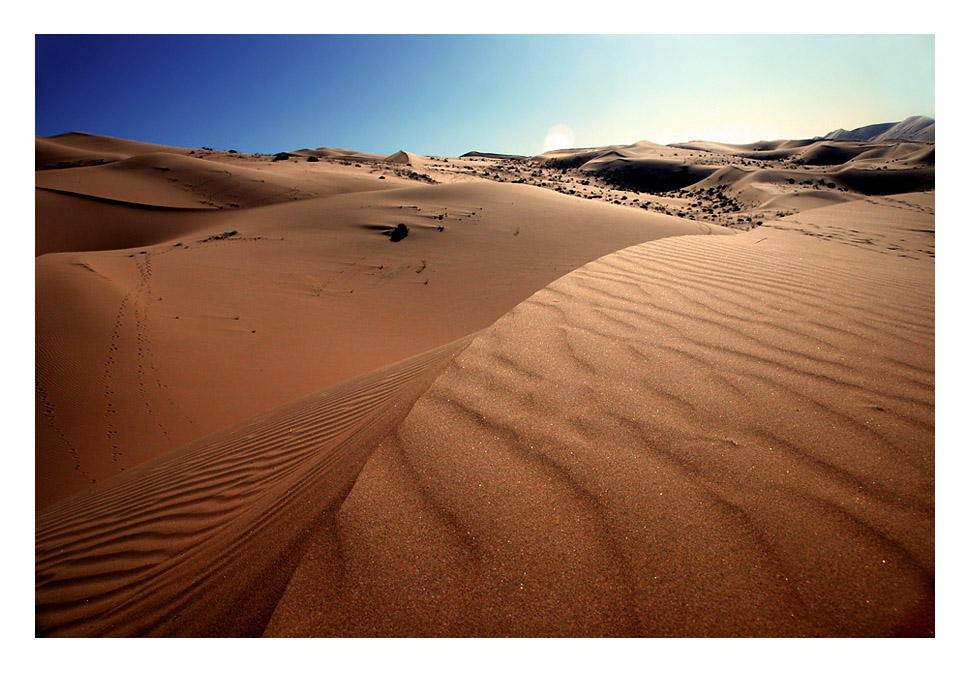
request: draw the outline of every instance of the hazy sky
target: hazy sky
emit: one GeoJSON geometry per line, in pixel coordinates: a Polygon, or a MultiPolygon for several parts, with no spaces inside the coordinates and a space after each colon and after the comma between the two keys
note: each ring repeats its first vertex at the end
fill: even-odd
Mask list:
{"type": "Polygon", "coordinates": [[[731,142],[814,137],[835,129],[892,121],[919,114],[935,117],[934,36],[859,35],[603,36],[198,36],[100,36],[36,36],[36,135],[81,131],[171,145],[270,153],[324,145],[387,154],[403,149],[417,153],[455,156],[471,150],[525,154],[540,153],[553,129],[560,144],[571,137],[573,146],[593,146],[649,140],[664,143],[701,139],[731,142]]]}

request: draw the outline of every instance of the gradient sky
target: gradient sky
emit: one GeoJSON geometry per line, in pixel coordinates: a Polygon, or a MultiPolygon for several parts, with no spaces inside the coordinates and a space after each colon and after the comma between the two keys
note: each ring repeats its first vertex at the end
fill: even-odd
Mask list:
{"type": "Polygon", "coordinates": [[[666,143],[699,139],[741,143],[783,138],[810,138],[837,129],[901,120],[910,115],[935,116],[934,43],[933,35],[569,36],[340,35],[336,36],[156,35],[37,35],[35,39],[35,134],[44,136],[79,131],[183,147],[207,147],[261,153],[325,146],[388,154],[403,149],[421,154],[456,156],[471,150],[523,154],[539,154],[552,127],[568,127],[576,147],[647,141],[666,143]]]}

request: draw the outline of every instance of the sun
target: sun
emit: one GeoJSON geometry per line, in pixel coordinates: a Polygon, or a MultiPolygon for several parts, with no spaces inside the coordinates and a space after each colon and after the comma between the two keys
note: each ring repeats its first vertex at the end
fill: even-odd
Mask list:
{"type": "Polygon", "coordinates": [[[544,153],[552,150],[572,148],[574,141],[574,137],[572,129],[568,126],[563,124],[557,124],[548,130],[542,151],[544,153]]]}

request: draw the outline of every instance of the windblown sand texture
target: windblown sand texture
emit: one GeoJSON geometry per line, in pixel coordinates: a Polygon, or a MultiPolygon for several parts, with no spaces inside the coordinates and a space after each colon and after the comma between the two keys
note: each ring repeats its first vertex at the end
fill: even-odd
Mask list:
{"type": "Polygon", "coordinates": [[[757,148],[696,143],[676,148],[647,143],[519,158],[481,153],[446,160],[401,152],[386,158],[343,150],[298,150],[280,158],[154,146],[82,134],[37,140],[37,338],[36,625],[38,634],[68,636],[922,636],[934,633],[934,211],[932,144],[825,141],[788,141],[757,148]],[[841,164],[810,164],[822,143],[845,150],[841,164]],[[388,234],[403,223],[409,234],[395,243],[388,234]]]}

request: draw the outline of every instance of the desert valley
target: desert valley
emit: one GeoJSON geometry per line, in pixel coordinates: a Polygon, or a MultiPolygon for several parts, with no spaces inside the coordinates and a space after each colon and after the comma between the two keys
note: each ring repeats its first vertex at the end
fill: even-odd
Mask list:
{"type": "Polygon", "coordinates": [[[666,146],[649,142],[517,156],[474,151],[458,157],[292,148],[275,155],[165,146],[82,133],[36,138],[35,629],[44,636],[931,636],[935,635],[935,441],[934,124],[927,117],[815,137],[737,145],[700,141],[666,146]]]}

